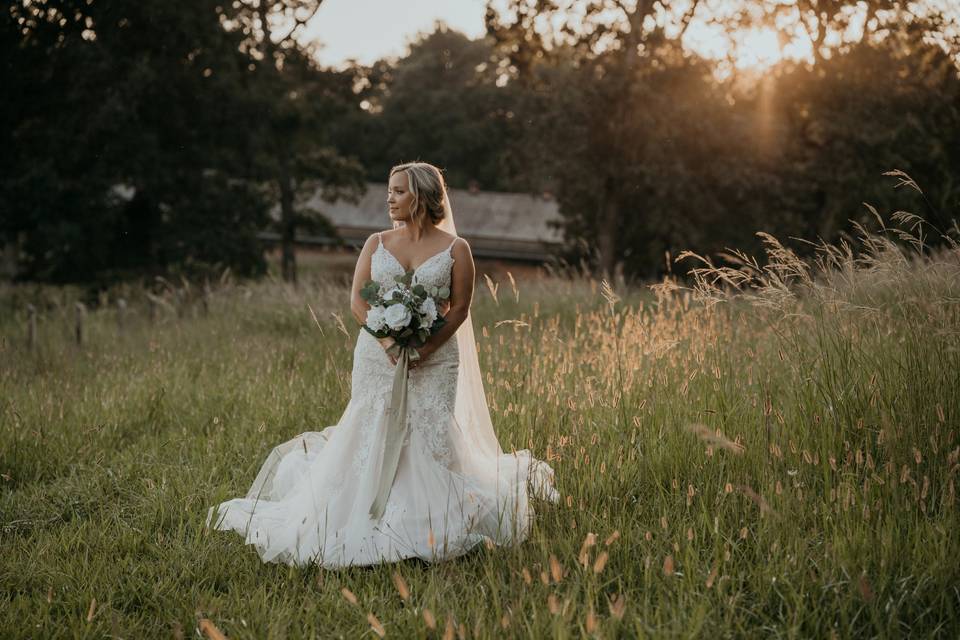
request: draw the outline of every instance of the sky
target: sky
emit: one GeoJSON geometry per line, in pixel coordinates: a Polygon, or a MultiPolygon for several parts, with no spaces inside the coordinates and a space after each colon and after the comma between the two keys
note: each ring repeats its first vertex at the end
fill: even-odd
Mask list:
{"type": "MultiPolygon", "coordinates": [[[[323,0],[322,5],[301,36],[301,42],[316,41],[320,43],[319,60],[324,65],[342,67],[350,58],[367,65],[386,57],[400,57],[404,55],[410,42],[421,32],[432,32],[434,23],[439,20],[474,39],[485,33],[484,16],[487,0],[323,0]]],[[[765,69],[784,57],[796,59],[813,59],[808,37],[795,25],[786,45],[782,45],[775,30],[770,28],[746,30],[734,34],[737,45],[734,62],[737,67],[765,69]]],[[[695,19],[688,30],[683,44],[707,58],[722,58],[732,47],[721,26],[704,19],[695,19]]],[[[926,0],[928,4],[948,11],[958,11],[955,4],[959,0],[926,0]]]]}
{"type": "Polygon", "coordinates": [[[302,40],[319,40],[323,47],[318,55],[322,64],[338,67],[352,57],[365,65],[384,57],[401,56],[418,32],[431,32],[435,21],[440,20],[471,38],[481,36],[485,32],[483,17],[487,0],[325,0],[316,15],[305,28],[302,40]]]}

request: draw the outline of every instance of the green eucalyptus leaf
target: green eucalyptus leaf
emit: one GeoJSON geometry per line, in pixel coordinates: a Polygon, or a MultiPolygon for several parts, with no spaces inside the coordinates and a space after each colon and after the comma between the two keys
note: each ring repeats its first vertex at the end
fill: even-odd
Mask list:
{"type": "Polygon", "coordinates": [[[361,297],[366,301],[372,303],[378,296],[379,288],[378,284],[372,281],[369,281],[361,288],[360,293],[361,297]]]}

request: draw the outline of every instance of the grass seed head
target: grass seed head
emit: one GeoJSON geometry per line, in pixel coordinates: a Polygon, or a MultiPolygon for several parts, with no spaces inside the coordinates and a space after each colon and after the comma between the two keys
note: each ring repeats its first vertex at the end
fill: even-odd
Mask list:
{"type": "Polygon", "coordinates": [[[202,635],[206,636],[212,640],[227,640],[227,638],[212,621],[206,618],[201,618],[198,623],[198,629],[202,635]]]}
{"type": "Polygon", "coordinates": [[[622,620],[626,610],[626,597],[622,594],[617,594],[609,600],[609,607],[611,615],[618,620],[622,620]]]}
{"type": "Polygon", "coordinates": [[[596,616],[592,608],[588,612],[586,617],[585,624],[585,629],[587,633],[592,635],[596,632],[598,624],[597,621],[596,616]]]}
{"type": "Polygon", "coordinates": [[[602,551],[598,556],[594,564],[593,569],[594,573],[597,574],[601,573],[605,567],[609,556],[607,551],[602,551]]]}
{"type": "Polygon", "coordinates": [[[561,610],[561,606],[555,594],[550,593],[548,597],[548,609],[552,615],[556,615],[560,614],[561,610]]]}
{"type": "Polygon", "coordinates": [[[711,570],[711,571],[706,580],[705,585],[706,589],[711,589],[714,583],[718,573],[718,569],[715,565],[711,570]]]}
{"type": "Polygon", "coordinates": [[[561,582],[563,578],[563,573],[561,565],[555,555],[551,554],[549,558],[550,569],[552,578],[555,583],[561,582]]]}
{"type": "Polygon", "coordinates": [[[741,492],[757,505],[760,509],[761,515],[772,514],[773,510],[762,496],[758,494],[750,487],[746,485],[742,485],[740,488],[741,492]]]}
{"type": "Polygon", "coordinates": [[[367,620],[369,624],[372,631],[377,634],[381,638],[385,636],[385,629],[381,623],[375,615],[371,611],[367,616],[367,620]]]}
{"type": "Polygon", "coordinates": [[[401,598],[405,601],[409,600],[410,594],[408,586],[405,580],[398,572],[394,572],[392,576],[393,582],[401,598]]]}
{"type": "Polygon", "coordinates": [[[436,620],[433,614],[430,609],[424,607],[422,614],[424,621],[427,627],[432,630],[436,628],[436,620]]]}
{"type": "Polygon", "coordinates": [[[692,424],[688,426],[688,430],[709,445],[721,448],[735,454],[739,454],[743,453],[744,449],[743,445],[726,437],[718,430],[714,430],[702,424],[692,424]]]}
{"type": "Polygon", "coordinates": [[[672,555],[668,555],[664,558],[663,565],[663,572],[665,576],[672,576],[674,573],[674,560],[672,555]]]}
{"type": "Polygon", "coordinates": [[[858,581],[858,588],[861,596],[864,601],[870,603],[874,598],[874,594],[871,586],[866,574],[861,574],[858,581]]]}

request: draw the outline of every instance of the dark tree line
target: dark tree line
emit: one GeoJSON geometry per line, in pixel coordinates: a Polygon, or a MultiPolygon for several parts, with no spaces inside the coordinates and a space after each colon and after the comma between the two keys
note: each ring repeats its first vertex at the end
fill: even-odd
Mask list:
{"type": "MultiPolygon", "coordinates": [[[[227,4],[211,0],[171,3],[143,3],[130,0],[15,2],[0,17],[0,46],[5,93],[0,164],[0,235],[17,249],[19,277],[57,281],[107,280],[139,273],[159,273],[178,270],[196,273],[229,267],[246,276],[264,272],[263,248],[255,234],[274,225],[289,243],[297,228],[317,222],[294,209],[292,194],[302,182],[319,181],[330,191],[352,194],[362,189],[363,173],[356,162],[333,146],[334,123],[357,108],[351,74],[319,70],[306,50],[292,43],[293,33],[319,5],[319,1],[281,0],[227,4]],[[267,214],[279,202],[279,217],[267,214]],[[288,31],[270,37],[280,24],[288,31]]],[[[292,260],[284,259],[284,276],[295,279],[292,260]]]]}
{"type": "MultiPolygon", "coordinates": [[[[319,186],[330,196],[358,196],[367,180],[384,181],[392,164],[420,158],[443,166],[452,186],[555,194],[563,215],[567,259],[645,277],[666,269],[665,253],[687,249],[713,253],[728,246],[756,250],[754,231],[833,240],[850,230],[850,219],[867,219],[866,201],[885,211],[908,208],[944,229],[954,222],[960,198],[960,84],[950,26],[939,15],[916,15],[894,0],[870,0],[863,36],[832,42],[825,34],[846,28],[856,1],[803,0],[794,9],[814,45],[814,63],[783,63],[758,78],[739,73],[719,79],[715,62],[696,57],[680,43],[697,12],[717,9],[716,0],[679,4],[654,1],[590,0],[581,19],[571,20],[551,0],[515,0],[487,12],[488,37],[474,40],[441,26],[419,38],[405,57],[341,71],[319,68],[297,35],[322,0],[156,3],[22,0],[0,17],[3,87],[0,174],[0,241],[17,248],[19,277],[54,281],[107,280],[134,274],[231,268],[246,275],[262,273],[265,261],[257,233],[273,226],[283,240],[282,275],[295,281],[294,239],[302,230],[331,233],[323,218],[298,204],[319,186]],[[894,188],[881,175],[891,169],[905,170],[926,188],[926,197],[894,188]]],[[[742,2],[744,8],[766,7],[765,18],[747,10],[724,14],[730,30],[774,18],[779,3],[742,2]]]]}

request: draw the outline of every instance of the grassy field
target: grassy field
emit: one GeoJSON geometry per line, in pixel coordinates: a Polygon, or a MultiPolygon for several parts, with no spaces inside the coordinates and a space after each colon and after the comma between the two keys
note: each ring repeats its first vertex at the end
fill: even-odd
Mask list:
{"type": "Polygon", "coordinates": [[[355,332],[343,286],[308,282],[295,290],[278,283],[215,283],[208,295],[170,283],[150,319],[144,292],[119,287],[84,317],[83,345],[74,344],[75,290],[8,287],[0,293],[0,636],[12,638],[200,637],[203,618],[231,638],[494,637],[957,637],[960,633],[960,541],[957,497],[960,408],[960,251],[891,244],[886,235],[863,235],[853,255],[822,246],[815,261],[801,262],[771,241],[768,266],[700,270],[690,290],[673,283],[611,291],[591,280],[500,281],[477,290],[474,317],[492,414],[504,449],[531,448],[555,467],[561,503],[541,506],[532,536],[518,548],[480,548],[461,559],[431,566],[416,562],[335,571],[267,565],[236,534],[204,531],[207,506],[245,493],[269,449],[301,432],[336,423],[348,399],[355,332]],[[39,307],[35,348],[26,347],[28,300],[39,307]],[[112,303],[121,294],[130,301],[122,320],[112,303]]]}

